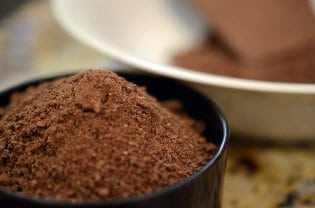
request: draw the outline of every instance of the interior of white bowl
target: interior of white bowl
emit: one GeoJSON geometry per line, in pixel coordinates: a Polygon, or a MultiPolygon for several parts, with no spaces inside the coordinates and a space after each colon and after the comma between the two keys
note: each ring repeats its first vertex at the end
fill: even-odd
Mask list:
{"type": "Polygon", "coordinates": [[[208,34],[208,30],[201,16],[192,6],[189,0],[136,0],[132,1],[114,0],[68,0],[66,1],[60,0],[51,1],[53,11],[57,20],[68,32],[81,41],[121,62],[138,68],[147,71],[187,81],[223,87],[256,91],[262,91],[288,93],[315,94],[315,84],[303,84],[260,81],[236,78],[194,71],[175,66],[170,64],[170,60],[177,52],[186,50],[202,42],[208,34]]]}

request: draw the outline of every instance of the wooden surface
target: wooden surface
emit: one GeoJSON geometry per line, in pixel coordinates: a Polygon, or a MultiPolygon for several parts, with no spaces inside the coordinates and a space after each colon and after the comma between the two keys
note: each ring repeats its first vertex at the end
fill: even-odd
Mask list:
{"type": "MultiPolygon", "coordinates": [[[[226,178],[224,187],[223,208],[249,208],[280,207],[284,208],[307,207],[315,207],[315,144],[283,145],[265,145],[243,144],[232,137],[232,144],[230,148],[226,178]]],[[[22,79],[33,76],[39,73],[48,73],[68,70],[90,68],[103,68],[113,63],[114,61],[73,39],[57,25],[51,13],[48,1],[30,1],[24,4],[0,22],[0,86],[10,83],[15,83],[22,79]]]]}

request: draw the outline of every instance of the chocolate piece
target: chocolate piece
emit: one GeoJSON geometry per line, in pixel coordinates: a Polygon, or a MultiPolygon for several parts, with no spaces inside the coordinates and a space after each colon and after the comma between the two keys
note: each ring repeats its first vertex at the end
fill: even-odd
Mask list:
{"type": "Polygon", "coordinates": [[[229,0],[194,0],[207,18],[214,29],[235,54],[238,54],[239,58],[248,62],[261,63],[259,62],[281,57],[282,55],[286,56],[296,50],[303,48],[315,47],[315,17],[307,0],[241,0],[237,1],[229,0]]]}
{"type": "Polygon", "coordinates": [[[222,75],[243,78],[269,81],[292,82],[315,83],[315,47],[303,48],[292,52],[282,56],[279,55],[278,60],[255,63],[242,62],[239,58],[225,48],[226,47],[213,36],[212,41],[207,42],[202,45],[191,50],[177,55],[173,60],[173,64],[186,68],[194,70],[212,73],[222,75]]]}

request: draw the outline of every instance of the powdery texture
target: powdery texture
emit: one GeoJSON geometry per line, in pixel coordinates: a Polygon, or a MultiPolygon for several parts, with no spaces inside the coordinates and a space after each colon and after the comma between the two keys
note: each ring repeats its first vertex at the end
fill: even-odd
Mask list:
{"type": "Polygon", "coordinates": [[[185,116],[177,116],[159,104],[156,99],[147,94],[146,90],[126,81],[112,72],[96,71],[88,71],[73,76],[42,84],[37,87],[32,87],[21,93],[15,93],[11,98],[10,104],[4,108],[0,109],[0,185],[13,191],[52,199],[76,201],[111,199],[134,196],[154,191],[178,182],[192,174],[211,159],[215,151],[214,145],[207,142],[194,128],[197,122],[185,116]]]}

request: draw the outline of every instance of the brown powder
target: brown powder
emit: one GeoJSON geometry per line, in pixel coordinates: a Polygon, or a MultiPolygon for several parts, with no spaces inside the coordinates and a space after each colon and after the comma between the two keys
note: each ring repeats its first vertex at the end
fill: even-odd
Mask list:
{"type": "Polygon", "coordinates": [[[213,156],[215,149],[214,145],[206,141],[195,128],[202,130],[202,125],[184,114],[178,116],[172,113],[181,111],[180,103],[172,101],[164,104],[169,107],[171,111],[164,107],[154,98],[147,94],[146,90],[126,81],[112,72],[96,71],[88,71],[73,76],[42,84],[37,87],[32,87],[21,93],[15,93],[11,98],[9,105],[0,110],[0,185],[7,189],[25,194],[60,200],[82,201],[87,200],[113,199],[138,195],[154,191],[178,182],[196,171],[208,161],[213,156]]]}

